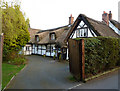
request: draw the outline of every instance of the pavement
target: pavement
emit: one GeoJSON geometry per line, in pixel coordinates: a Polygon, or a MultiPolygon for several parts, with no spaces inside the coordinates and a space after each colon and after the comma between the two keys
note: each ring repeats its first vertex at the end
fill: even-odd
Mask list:
{"type": "Polygon", "coordinates": [[[7,87],[6,89],[64,89],[68,90],[73,89],[118,89],[118,71],[113,72],[95,79],[87,82],[88,83],[86,83],[71,81],[69,78],[72,76],[69,71],[69,63],[66,61],[57,62],[59,61],[57,60],[53,60],[52,58],[46,57],[45,58],[41,56],[32,55],[27,57],[29,60],[28,65],[24,68],[26,69],[22,70],[19,74],[18,73],[15,77],[10,83],[7,87]]]}

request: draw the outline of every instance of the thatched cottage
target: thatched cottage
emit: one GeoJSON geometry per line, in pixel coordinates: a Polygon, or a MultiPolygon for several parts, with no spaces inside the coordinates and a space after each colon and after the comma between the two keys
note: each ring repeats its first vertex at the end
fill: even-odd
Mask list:
{"type": "Polygon", "coordinates": [[[58,57],[58,58],[61,57],[63,59],[68,59],[68,39],[70,38],[87,37],[85,38],[89,37],[106,36],[106,37],[110,36],[111,37],[120,38],[120,25],[117,21],[113,20],[112,19],[112,15],[110,11],[108,15],[108,13],[104,12],[102,16],[102,22],[92,19],[82,14],[79,15],[75,21],[73,21],[74,17],[72,17],[72,14],[69,18],[69,24],[65,26],[56,28],[54,29],[43,30],[33,29],[30,28],[29,31],[30,31],[31,39],[29,43],[24,48],[24,53],[25,55],[29,55],[33,54],[42,55],[58,57]]]}

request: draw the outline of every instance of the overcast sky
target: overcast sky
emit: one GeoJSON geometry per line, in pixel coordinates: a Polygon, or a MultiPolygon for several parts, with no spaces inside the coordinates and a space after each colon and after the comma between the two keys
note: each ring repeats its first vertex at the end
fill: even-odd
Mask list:
{"type": "Polygon", "coordinates": [[[114,19],[118,21],[118,1],[120,1],[120,0],[20,0],[21,2],[21,7],[22,11],[26,13],[26,18],[27,16],[30,20],[30,24],[32,28],[43,29],[49,29],[58,27],[63,26],[68,24],[69,19],[68,17],[72,14],[74,18],[75,20],[80,13],[84,14],[89,17],[93,18],[93,19],[101,21],[102,19],[102,15],[103,11],[110,12],[108,11],[112,11],[113,16],[113,20],[114,19]]]}

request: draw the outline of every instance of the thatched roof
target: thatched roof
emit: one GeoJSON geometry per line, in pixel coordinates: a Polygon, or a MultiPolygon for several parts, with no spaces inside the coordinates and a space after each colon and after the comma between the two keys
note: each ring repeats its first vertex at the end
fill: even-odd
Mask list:
{"type": "Polygon", "coordinates": [[[31,43],[35,42],[35,34],[39,31],[41,30],[39,29],[28,28],[28,30],[30,34],[30,39],[29,43],[31,43]]]}
{"type": "Polygon", "coordinates": [[[79,24],[81,20],[83,20],[89,28],[93,30],[96,34],[98,36],[111,37],[120,38],[120,36],[116,33],[115,32],[114,30],[113,30],[103,22],[98,21],[88,17],[86,15],[80,14],[77,18],[76,20],[70,29],[70,31],[65,39],[65,43],[70,37],[70,36],[77,27],[79,24]]]}
{"type": "Polygon", "coordinates": [[[120,38],[120,37],[116,32],[103,22],[102,22],[95,20],[92,19],[85,16],[84,16],[91,26],[92,28],[93,26],[93,31],[98,33],[100,35],[98,36],[111,37],[120,38]]]}
{"type": "Polygon", "coordinates": [[[55,43],[60,45],[58,46],[64,47],[67,45],[64,43],[64,39],[66,36],[66,31],[67,33],[69,28],[68,25],[65,26],[53,29],[43,30],[39,31],[36,35],[38,35],[40,40],[38,43],[39,44],[48,44],[52,43],[50,44],[55,43]],[[55,40],[51,40],[49,39],[50,33],[55,33],[56,39],[55,40]]]}
{"type": "Polygon", "coordinates": [[[120,23],[114,20],[109,21],[116,27],[120,30],[120,23]]]}

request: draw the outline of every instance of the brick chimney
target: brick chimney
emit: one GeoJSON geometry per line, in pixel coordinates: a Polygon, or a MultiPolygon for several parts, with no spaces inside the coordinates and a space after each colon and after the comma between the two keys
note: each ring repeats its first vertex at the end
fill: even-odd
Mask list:
{"type": "Polygon", "coordinates": [[[110,10],[109,13],[109,14],[104,11],[103,10],[102,19],[108,26],[109,24],[109,22],[112,18],[112,14],[110,10]]]}
{"type": "Polygon", "coordinates": [[[69,25],[73,24],[74,20],[74,17],[72,17],[72,13],[69,18],[69,25]]]}
{"type": "Polygon", "coordinates": [[[109,20],[112,20],[112,14],[110,10],[109,13],[109,20]]]}

